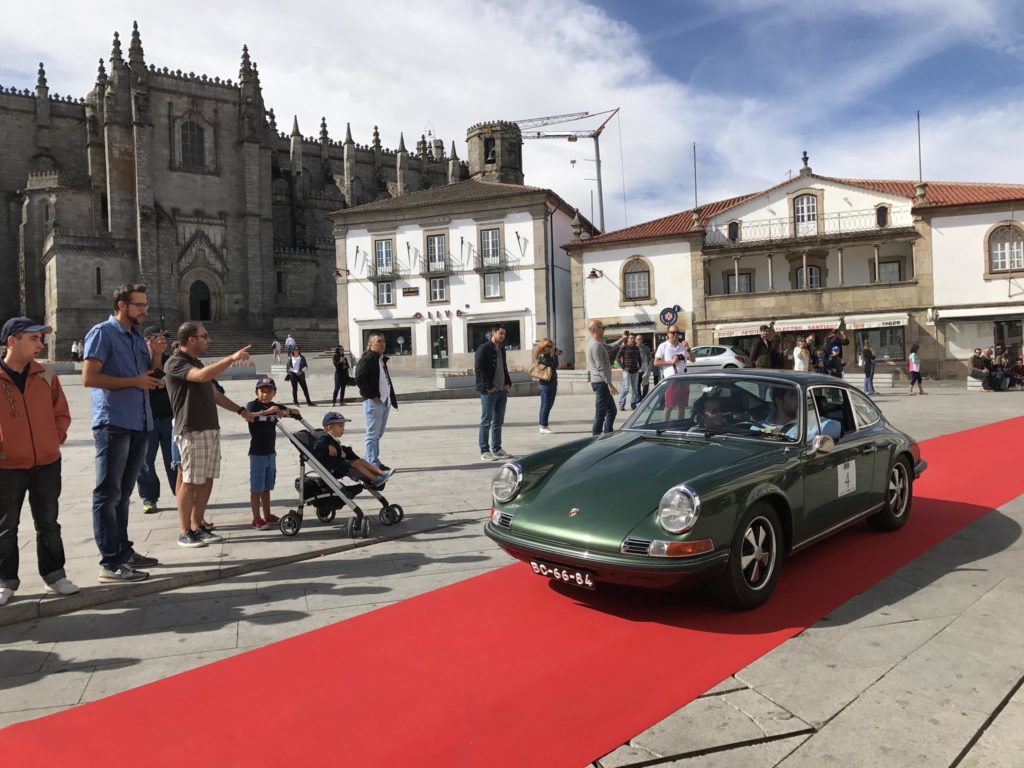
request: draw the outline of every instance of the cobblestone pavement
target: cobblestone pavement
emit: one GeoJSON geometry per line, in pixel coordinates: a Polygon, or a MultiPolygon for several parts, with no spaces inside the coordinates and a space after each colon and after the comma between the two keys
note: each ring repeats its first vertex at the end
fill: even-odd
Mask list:
{"type": "MultiPolygon", "coordinates": [[[[87,391],[65,376],[74,422],[65,450],[61,515],[70,577],[84,588],[81,596],[42,598],[30,526],[22,526],[22,588],[0,618],[0,726],[58,711],[334,622],[507,564],[510,560],[482,534],[494,464],[480,463],[476,444],[477,400],[405,402],[392,417],[381,448],[385,461],[399,469],[386,494],[405,508],[407,519],[394,527],[375,526],[371,540],[356,542],[312,518],[295,538],[249,528],[245,423],[222,411],[226,459],[211,502],[211,515],[227,538],[223,544],[192,551],[176,547],[176,517],[166,493],[159,514],[143,516],[139,500],[132,501],[130,530],[139,551],[161,558],[151,580],[138,585],[99,586],[90,512],[93,467],[87,391]]],[[[594,765],[787,766],[1024,765],[1024,579],[1019,575],[1024,498],[1019,498],[977,521],[594,765]]],[[[1024,394],[981,395],[947,387],[924,398],[884,392],[877,400],[892,422],[920,439],[1020,415],[1024,394]]],[[[523,453],[589,433],[592,397],[560,395],[552,416],[557,435],[537,434],[537,397],[511,399],[503,442],[509,451],[523,453]]],[[[279,478],[273,506],[279,515],[294,502],[295,453],[279,439],[279,478]]],[[[363,418],[359,405],[347,405],[352,441],[360,452],[363,418]]],[[[228,395],[242,403],[249,398],[251,382],[227,381],[228,395]]],[[[426,389],[426,377],[398,377],[398,392],[426,389]]],[[[327,375],[313,376],[313,397],[329,388],[327,375]]],[[[306,409],[317,423],[327,407],[306,409]]]]}

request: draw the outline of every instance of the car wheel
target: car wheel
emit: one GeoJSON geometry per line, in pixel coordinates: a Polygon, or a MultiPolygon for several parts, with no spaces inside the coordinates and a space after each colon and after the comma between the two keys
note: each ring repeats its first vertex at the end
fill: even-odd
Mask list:
{"type": "Polygon", "coordinates": [[[774,591],[781,570],[783,541],[782,531],[777,513],[768,503],[758,502],[753,505],[743,517],[732,540],[729,561],[713,586],[716,597],[734,608],[745,610],[755,608],[765,603],[774,591]]]}
{"type": "Polygon", "coordinates": [[[913,494],[913,481],[908,462],[905,458],[901,457],[896,459],[890,470],[885,491],[886,495],[883,510],[868,519],[869,524],[876,530],[890,532],[898,530],[904,526],[908,518],[911,509],[913,494]]]}
{"type": "Polygon", "coordinates": [[[734,369],[738,367],[737,365],[730,363],[723,366],[724,369],[734,369]]]}

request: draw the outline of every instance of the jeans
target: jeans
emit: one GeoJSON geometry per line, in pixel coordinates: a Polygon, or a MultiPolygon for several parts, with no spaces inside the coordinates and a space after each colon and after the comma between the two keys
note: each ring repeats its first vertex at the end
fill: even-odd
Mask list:
{"type": "Polygon", "coordinates": [[[623,384],[619,399],[619,408],[624,408],[628,393],[632,395],[630,402],[631,408],[636,408],[639,397],[639,393],[638,389],[639,383],[639,372],[631,372],[623,371],[623,384]]]}
{"type": "Polygon", "coordinates": [[[96,427],[93,431],[96,448],[96,486],[94,490],[92,507],[94,535],[101,557],[100,566],[108,570],[115,570],[126,562],[135,551],[127,533],[129,504],[140,470],[145,458],[148,441],[148,432],[109,426],[96,427]]]}
{"type": "Polygon", "coordinates": [[[617,410],[614,399],[610,393],[608,384],[603,382],[590,383],[595,394],[595,416],[592,431],[593,435],[611,432],[617,415],[617,410]]]}
{"type": "Polygon", "coordinates": [[[163,466],[168,482],[168,488],[173,497],[176,484],[176,472],[172,470],[173,422],[172,417],[154,418],[154,429],[148,433],[148,444],[144,462],[140,470],[138,478],[138,485],[139,493],[144,503],[149,504],[156,504],[160,496],[160,482],[156,464],[156,458],[158,451],[162,454],[163,466]]]}
{"type": "Polygon", "coordinates": [[[365,460],[375,466],[380,467],[380,440],[386,427],[390,410],[390,403],[386,401],[376,402],[369,398],[363,401],[364,414],[366,423],[365,432],[365,460]]]}
{"type": "Polygon", "coordinates": [[[539,382],[541,400],[540,405],[539,426],[546,428],[549,426],[549,416],[557,394],[557,382],[546,382],[539,382]]]}
{"type": "Polygon", "coordinates": [[[875,394],[875,391],[873,383],[873,378],[875,369],[875,365],[874,361],[869,361],[865,363],[864,370],[864,391],[868,394],[875,394]]]}
{"type": "Polygon", "coordinates": [[[65,557],[61,536],[61,527],[57,520],[59,508],[58,500],[61,490],[61,460],[50,464],[26,469],[0,470],[0,586],[15,590],[21,585],[18,577],[19,563],[19,551],[17,537],[20,515],[26,493],[28,494],[30,508],[36,531],[36,545],[38,569],[45,583],[52,584],[66,576],[64,569],[65,557]]]}
{"type": "Polygon", "coordinates": [[[347,386],[347,373],[343,370],[336,370],[334,376],[334,389],[332,397],[332,404],[341,403],[345,400],[345,390],[347,386]]]}
{"type": "Polygon", "coordinates": [[[641,370],[639,381],[639,399],[642,400],[646,397],[650,389],[651,379],[651,371],[649,370],[641,370]]]}
{"type": "Polygon", "coordinates": [[[291,385],[293,397],[293,403],[298,404],[297,395],[298,388],[300,385],[308,405],[313,405],[310,398],[305,375],[292,373],[290,376],[291,380],[291,385]]]}
{"type": "Polygon", "coordinates": [[[481,453],[501,451],[502,430],[507,404],[508,390],[503,387],[492,392],[481,392],[481,417],[479,429],[479,446],[481,453]]]}

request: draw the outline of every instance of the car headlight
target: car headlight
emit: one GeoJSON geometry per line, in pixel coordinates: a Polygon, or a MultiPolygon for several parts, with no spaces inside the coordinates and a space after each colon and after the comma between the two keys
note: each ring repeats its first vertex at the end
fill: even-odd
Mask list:
{"type": "Polygon", "coordinates": [[[696,522],[700,511],[700,501],[698,496],[689,486],[681,485],[669,489],[663,496],[659,505],[658,514],[659,522],[664,529],[671,533],[682,533],[691,529],[696,522]]]}
{"type": "Polygon", "coordinates": [[[507,463],[497,471],[492,482],[492,492],[496,501],[504,503],[509,501],[515,497],[521,488],[523,480],[522,468],[517,463],[507,463]]]}

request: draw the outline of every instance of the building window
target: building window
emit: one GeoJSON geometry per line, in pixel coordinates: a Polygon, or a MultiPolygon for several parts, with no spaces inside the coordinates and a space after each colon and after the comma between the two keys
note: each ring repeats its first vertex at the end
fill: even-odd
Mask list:
{"type": "Polygon", "coordinates": [[[467,323],[467,330],[468,352],[474,352],[480,345],[489,341],[489,335],[494,325],[499,324],[505,328],[506,334],[504,345],[507,351],[522,349],[521,332],[521,326],[518,320],[512,321],[506,321],[475,323],[467,323]]]}
{"type": "Polygon", "coordinates": [[[737,284],[737,275],[734,273],[728,273],[725,275],[726,281],[726,294],[751,293],[752,291],[751,279],[752,275],[748,272],[744,273],[742,272],[738,275],[739,281],[737,284]]]}
{"type": "Polygon", "coordinates": [[[812,194],[805,194],[795,198],[794,203],[794,215],[796,223],[796,236],[817,235],[817,197],[812,194]]]}
{"type": "Polygon", "coordinates": [[[488,299],[497,299],[502,297],[502,274],[497,272],[483,274],[483,298],[488,299]]]}
{"type": "Polygon", "coordinates": [[[389,238],[382,240],[376,240],[374,244],[375,250],[375,260],[376,270],[378,274],[391,274],[393,271],[393,261],[392,242],[389,238]]]}
{"type": "Polygon", "coordinates": [[[182,124],[180,129],[181,151],[181,165],[186,168],[197,168],[201,169],[205,167],[205,133],[203,127],[194,121],[187,121],[182,124]]]}
{"type": "Polygon", "coordinates": [[[1016,227],[1007,225],[999,227],[992,232],[989,238],[990,272],[1024,269],[1024,237],[1016,227]]]}
{"type": "Polygon", "coordinates": [[[447,300],[447,278],[442,277],[440,278],[430,278],[430,302],[443,302],[447,300]]]}
{"type": "Polygon", "coordinates": [[[796,268],[796,289],[802,289],[806,287],[811,288],[821,288],[821,268],[817,266],[812,266],[810,264],[807,268],[808,272],[808,283],[806,286],[804,280],[803,267],[801,266],[796,268]]]}
{"type": "Polygon", "coordinates": [[[870,340],[872,349],[877,360],[905,360],[904,327],[895,326],[885,328],[861,330],[856,331],[854,342],[858,356],[865,340],[870,340]]]}
{"type": "Polygon", "coordinates": [[[880,228],[888,227],[889,221],[889,207],[884,205],[876,207],[876,225],[880,228]]]}
{"type": "Polygon", "coordinates": [[[623,271],[623,295],[626,300],[640,300],[650,298],[650,270],[646,262],[640,259],[634,259],[626,264],[623,271]]]}
{"type": "Polygon", "coordinates": [[[95,271],[95,295],[102,295],[102,281],[101,268],[96,266],[95,271]]]}
{"type": "Polygon", "coordinates": [[[734,222],[729,222],[727,230],[727,236],[730,241],[735,242],[739,239],[740,230],[740,226],[739,222],[733,221],[734,222]]]}
{"type": "Polygon", "coordinates": [[[276,291],[278,295],[283,295],[285,292],[285,277],[284,272],[280,270],[276,272],[276,291]]]}
{"type": "Polygon", "coordinates": [[[486,267],[495,267],[500,266],[500,238],[498,228],[481,230],[480,235],[480,248],[481,266],[486,267]]]}
{"type": "Polygon", "coordinates": [[[900,282],[902,278],[901,271],[901,263],[897,261],[890,261],[879,263],[879,282],[884,283],[891,283],[900,282]]]}
{"type": "Polygon", "coordinates": [[[428,263],[428,271],[439,271],[445,269],[445,235],[441,234],[439,235],[431,235],[426,238],[428,263]]]}
{"type": "Polygon", "coordinates": [[[394,304],[394,283],[389,281],[377,282],[377,306],[388,306],[394,304]]]}

